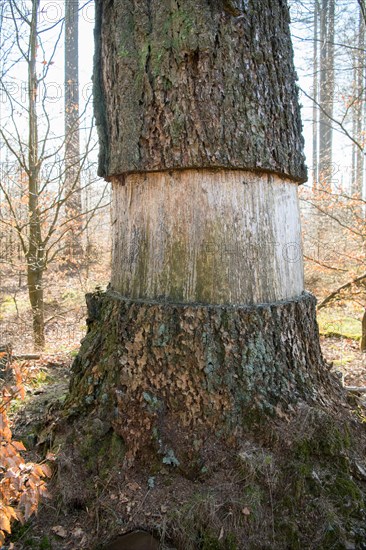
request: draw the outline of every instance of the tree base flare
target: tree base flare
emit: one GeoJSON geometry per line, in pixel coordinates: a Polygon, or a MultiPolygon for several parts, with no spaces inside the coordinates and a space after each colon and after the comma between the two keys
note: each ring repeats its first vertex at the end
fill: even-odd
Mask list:
{"type": "Polygon", "coordinates": [[[255,425],[263,426],[263,417],[285,414],[297,402],[331,404],[342,391],[329,372],[321,355],[315,313],[315,298],[306,292],[293,301],[248,307],[189,305],[126,300],[116,292],[87,294],[89,331],[74,362],[70,394],[66,405],[69,413],[93,412],[107,427],[123,438],[126,448],[126,461],[131,463],[137,454],[151,456],[152,452],[162,455],[167,462],[180,463],[188,442],[201,441],[208,435],[222,439],[226,444],[235,446],[245,431],[255,425]]]}
{"type": "Polygon", "coordinates": [[[87,294],[89,329],[74,364],[70,392],[65,405],[65,417],[54,429],[53,447],[62,449],[58,461],[58,490],[67,510],[87,510],[88,531],[100,542],[137,528],[148,529],[167,548],[179,550],[217,550],[313,548],[365,548],[365,485],[366,480],[364,410],[355,400],[353,414],[338,380],[329,371],[320,352],[314,297],[305,293],[296,300],[252,307],[185,305],[127,300],[116,292],[87,294]]]}

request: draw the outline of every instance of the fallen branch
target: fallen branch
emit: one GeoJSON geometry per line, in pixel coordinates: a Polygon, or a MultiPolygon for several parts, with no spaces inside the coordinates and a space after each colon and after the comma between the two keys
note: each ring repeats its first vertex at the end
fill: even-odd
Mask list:
{"type": "Polygon", "coordinates": [[[310,261],[327,269],[332,270],[343,272],[345,272],[348,270],[344,269],[335,267],[327,265],[328,264],[323,263],[316,259],[311,257],[304,254],[304,258],[310,261]]]}
{"type": "Polygon", "coordinates": [[[18,355],[12,355],[12,359],[17,360],[23,361],[24,360],[38,360],[42,357],[38,354],[20,354],[18,355]]]}
{"type": "Polygon", "coordinates": [[[341,291],[351,287],[352,285],[357,284],[361,282],[366,279],[366,273],[364,273],[364,274],[344,284],[330,294],[324,299],[320,303],[317,307],[318,310],[321,309],[338,296],[341,291]]]}
{"type": "Polygon", "coordinates": [[[364,386],[356,387],[358,386],[346,386],[343,388],[347,391],[352,392],[366,393],[366,387],[364,386]]]}
{"type": "Polygon", "coordinates": [[[5,358],[7,363],[11,363],[12,360],[38,360],[42,357],[41,356],[40,354],[13,354],[12,351],[12,343],[8,343],[4,345],[0,344],[0,358],[5,358]]]}

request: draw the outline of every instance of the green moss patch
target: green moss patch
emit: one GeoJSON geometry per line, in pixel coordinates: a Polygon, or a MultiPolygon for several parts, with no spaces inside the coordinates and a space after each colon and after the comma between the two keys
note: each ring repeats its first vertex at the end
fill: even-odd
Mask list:
{"type": "Polygon", "coordinates": [[[320,334],[329,337],[333,336],[343,338],[353,339],[358,341],[361,340],[361,335],[362,331],[361,320],[347,316],[339,316],[337,313],[330,310],[319,311],[317,317],[320,334]]]}

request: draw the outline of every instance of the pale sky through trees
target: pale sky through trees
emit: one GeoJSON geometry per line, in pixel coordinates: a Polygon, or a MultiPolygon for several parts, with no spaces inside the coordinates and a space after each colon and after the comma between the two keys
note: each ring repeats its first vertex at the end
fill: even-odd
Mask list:
{"type": "MultiPolygon", "coordinates": [[[[81,7],[79,14],[80,33],[79,40],[80,62],[79,66],[80,92],[80,113],[84,110],[86,103],[92,92],[92,66],[94,46],[93,30],[94,26],[94,2],[79,2],[81,7]]],[[[52,121],[53,130],[55,137],[63,136],[64,130],[64,39],[63,31],[45,81],[47,110],[52,121]]],[[[38,56],[38,64],[39,74],[49,59],[63,24],[61,21],[64,16],[64,0],[53,1],[41,0],[40,8],[39,31],[51,29],[41,34],[44,50],[39,49],[38,56]]],[[[10,93],[12,98],[19,101],[22,106],[27,106],[27,70],[26,63],[20,59],[7,73],[3,79],[3,85],[10,93]]],[[[6,125],[9,115],[9,103],[5,93],[1,90],[0,107],[0,119],[2,124],[6,125]]],[[[81,147],[89,128],[92,114],[92,103],[90,100],[87,112],[88,116],[86,124],[81,124],[81,147]]],[[[27,132],[27,122],[26,117],[21,117],[20,112],[16,122],[20,130],[27,132]]],[[[5,3],[5,14],[3,26],[3,37],[11,21],[7,21],[7,16],[10,17],[9,7],[5,3]]],[[[8,65],[19,57],[19,52],[16,45],[13,46],[14,53],[8,60],[8,65]]],[[[3,151],[1,161],[5,162],[3,151]]],[[[4,62],[2,62],[2,74],[4,70],[4,62]]],[[[24,2],[30,6],[31,2],[24,2]]]]}
{"type": "MultiPolygon", "coordinates": [[[[351,56],[357,49],[357,25],[359,9],[357,0],[336,0],[335,5],[335,82],[334,105],[334,118],[341,121],[346,109],[346,103],[352,93],[351,88],[353,79],[354,63],[352,63],[351,56]]],[[[298,84],[311,98],[313,89],[313,66],[312,62],[313,50],[313,10],[314,0],[290,0],[289,4],[292,23],[291,27],[295,59],[295,64],[299,79],[298,84]]],[[[333,169],[332,181],[334,185],[341,184],[349,187],[351,183],[351,166],[352,144],[351,140],[342,134],[336,124],[333,124],[333,157],[332,161],[333,169]]],[[[313,116],[312,109],[313,105],[311,100],[300,92],[300,101],[302,108],[303,131],[305,139],[305,151],[309,173],[309,183],[312,179],[312,122],[313,116]]],[[[351,116],[347,117],[348,130],[351,130],[351,116]]]]}

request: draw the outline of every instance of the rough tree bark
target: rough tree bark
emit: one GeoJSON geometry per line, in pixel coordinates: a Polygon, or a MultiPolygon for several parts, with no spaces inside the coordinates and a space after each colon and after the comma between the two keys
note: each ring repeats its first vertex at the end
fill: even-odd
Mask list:
{"type": "Polygon", "coordinates": [[[127,457],[132,458],[154,438],[154,433],[186,433],[208,429],[228,435],[235,427],[237,434],[255,409],[271,411],[280,403],[313,398],[320,387],[324,371],[318,340],[313,297],[303,292],[303,273],[297,187],[306,177],[300,119],[286,4],[264,0],[245,6],[238,2],[234,15],[225,2],[192,1],[185,2],[96,2],[95,106],[100,138],[100,174],[113,181],[113,221],[114,227],[112,288],[104,296],[88,296],[90,330],[75,364],[69,405],[75,409],[86,406],[101,411],[127,443],[127,457]]]}
{"type": "Polygon", "coordinates": [[[96,2],[97,18],[96,35],[95,106],[101,144],[100,175],[109,177],[138,172],[188,168],[239,168],[272,172],[303,182],[306,176],[302,151],[303,143],[288,24],[287,7],[280,3],[263,2],[240,9],[237,17],[231,15],[224,1],[200,2],[189,0],[182,4],[175,2],[122,2],[117,5],[96,2]]]}

